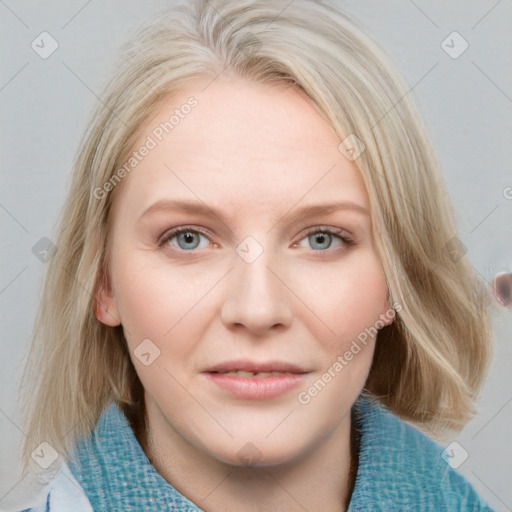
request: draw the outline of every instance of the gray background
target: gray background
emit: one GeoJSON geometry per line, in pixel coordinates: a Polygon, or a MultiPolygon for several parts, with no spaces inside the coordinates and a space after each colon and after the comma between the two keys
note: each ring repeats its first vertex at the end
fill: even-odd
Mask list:
{"type": "MultiPolygon", "coordinates": [[[[22,492],[17,460],[17,445],[23,436],[16,396],[17,381],[34,319],[44,264],[32,254],[32,247],[43,237],[51,237],[69,183],[71,166],[90,111],[115,56],[115,49],[144,17],[174,2],[121,0],[106,2],[80,0],[47,2],[0,0],[1,65],[0,74],[2,183],[0,190],[0,222],[2,231],[0,293],[2,328],[0,367],[0,509],[7,511],[16,494],[22,492]],[[43,31],[48,31],[60,46],[48,59],[43,59],[30,47],[33,40],[43,31]]],[[[384,3],[376,0],[332,1],[361,22],[371,36],[388,52],[412,88],[435,144],[457,215],[460,238],[468,248],[468,256],[475,269],[489,282],[499,272],[512,271],[512,198],[511,190],[512,82],[512,1],[504,0],[454,2],[397,0],[384,3]],[[470,44],[468,49],[456,59],[449,57],[440,43],[455,30],[470,44]]],[[[512,311],[496,304],[493,320],[496,344],[495,355],[477,415],[455,440],[470,454],[459,469],[495,509],[512,511],[512,311]]]]}

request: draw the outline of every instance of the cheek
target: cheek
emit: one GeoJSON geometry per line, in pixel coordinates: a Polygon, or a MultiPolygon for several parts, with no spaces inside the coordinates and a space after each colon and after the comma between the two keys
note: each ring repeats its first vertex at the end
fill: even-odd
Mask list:
{"type": "Polygon", "coordinates": [[[314,320],[309,324],[315,328],[315,338],[326,340],[332,348],[341,349],[348,343],[366,329],[373,326],[381,314],[387,310],[387,302],[388,290],[382,270],[373,252],[360,252],[341,262],[335,267],[311,267],[310,272],[303,272],[300,279],[299,296],[304,297],[303,301],[311,310],[308,316],[314,320]]]}
{"type": "Polygon", "coordinates": [[[142,256],[117,260],[112,272],[117,304],[131,359],[144,388],[154,395],[164,391],[172,394],[177,401],[181,396],[179,387],[171,375],[178,375],[190,368],[202,328],[200,310],[197,305],[205,291],[201,290],[202,286],[190,286],[178,269],[167,265],[150,265],[142,256]]]}
{"type": "Polygon", "coordinates": [[[173,281],[173,272],[163,273],[155,267],[149,265],[139,258],[118,256],[112,268],[112,277],[116,302],[126,337],[130,345],[137,344],[143,338],[156,339],[171,328],[177,320],[178,310],[184,307],[183,295],[176,289],[179,284],[173,281]]]}
{"type": "Polygon", "coordinates": [[[187,343],[178,343],[178,346],[190,347],[194,338],[192,330],[200,328],[201,318],[206,322],[207,302],[208,292],[218,280],[217,272],[206,272],[199,274],[179,266],[158,262],[144,253],[127,258],[118,258],[112,272],[117,305],[129,347],[134,347],[144,339],[149,338],[162,348],[168,346],[167,340],[187,338],[187,343]]]}

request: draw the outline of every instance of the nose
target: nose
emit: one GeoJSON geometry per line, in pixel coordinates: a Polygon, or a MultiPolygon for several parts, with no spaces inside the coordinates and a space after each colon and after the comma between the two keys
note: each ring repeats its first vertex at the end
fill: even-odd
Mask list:
{"type": "Polygon", "coordinates": [[[268,254],[265,250],[256,260],[249,263],[239,256],[235,256],[234,268],[229,274],[221,311],[221,318],[225,326],[229,329],[241,329],[245,327],[253,336],[261,337],[273,329],[283,328],[290,325],[293,317],[290,301],[291,295],[275,261],[268,254]]]}

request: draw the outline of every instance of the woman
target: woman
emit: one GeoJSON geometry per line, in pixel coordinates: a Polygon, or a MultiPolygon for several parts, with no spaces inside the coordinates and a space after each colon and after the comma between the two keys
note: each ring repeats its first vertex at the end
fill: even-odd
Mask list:
{"type": "Polygon", "coordinates": [[[99,104],[82,145],[56,243],[58,251],[50,263],[25,382],[29,419],[24,455],[26,468],[37,472],[41,488],[32,510],[359,510],[491,510],[449,462],[453,455],[423,433],[458,432],[471,417],[490,359],[491,343],[486,312],[486,292],[458,247],[450,207],[430,142],[404,85],[381,50],[344,15],[318,2],[197,0],[146,24],[126,47],[99,104]]]}

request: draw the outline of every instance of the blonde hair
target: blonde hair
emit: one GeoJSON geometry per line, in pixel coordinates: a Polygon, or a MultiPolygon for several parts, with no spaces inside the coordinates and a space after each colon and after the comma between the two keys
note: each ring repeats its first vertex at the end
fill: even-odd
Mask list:
{"type": "Polygon", "coordinates": [[[125,47],[98,104],[76,160],[72,183],[56,236],[57,253],[49,262],[23,383],[28,428],[23,459],[27,465],[33,449],[45,440],[62,456],[68,457],[75,440],[91,432],[104,409],[115,400],[135,419],[143,409],[143,390],[128,353],[121,327],[107,327],[95,318],[95,295],[106,273],[111,206],[124,183],[98,199],[98,192],[125,163],[143,123],[147,121],[162,100],[183,89],[195,79],[213,80],[220,74],[266,83],[287,83],[304,91],[343,141],[350,133],[366,146],[356,161],[368,190],[376,249],[387,281],[391,301],[401,305],[393,323],[379,331],[374,359],[365,390],[403,419],[437,432],[442,428],[459,430],[475,413],[475,405],[489,362],[492,347],[486,309],[487,291],[456,244],[453,216],[432,146],[407,88],[382,52],[347,16],[319,1],[251,0],[193,0],[144,24],[125,47]]]}

